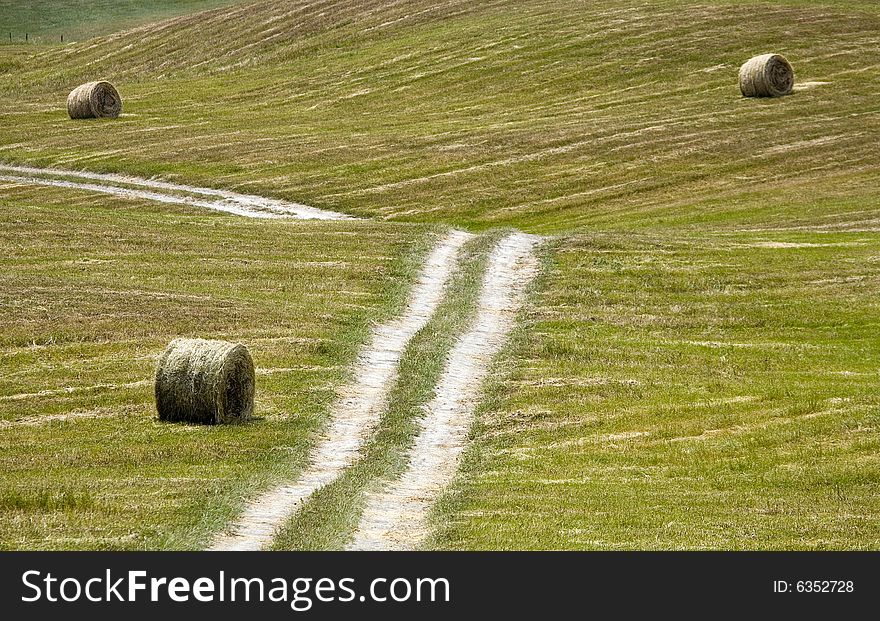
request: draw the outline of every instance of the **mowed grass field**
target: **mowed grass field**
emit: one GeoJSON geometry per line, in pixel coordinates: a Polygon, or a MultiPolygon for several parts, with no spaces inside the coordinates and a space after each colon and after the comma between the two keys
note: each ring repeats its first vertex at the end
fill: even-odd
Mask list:
{"type": "Polygon", "coordinates": [[[880,535],[880,403],[878,361],[880,246],[875,232],[808,232],[645,234],[585,232],[561,241],[548,258],[541,286],[488,392],[459,483],[437,510],[435,546],[444,548],[659,549],[830,549],[877,548],[880,535]]]}
{"type": "MultiPolygon", "coordinates": [[[[234,512],[236,494],[302,462],[332,393],[366,335],[368,321],[399,306],[435,222],[482,230],[511,226],[546,235],[542,274],[488,388],[458,480],[435,510],[432,548],[880,548],[880,340],[878,336],[880,68],[880,13],[875,2],[658,1],[429,3],[331,2],[243,2],[66,47],[0,47],[0,161],[145,175],[264,194],[373,218],[374,224],[253,223],[56,191],[0,186],[5,229],[40,218],[26,236],[3,232],[4,279],[1,337],[15,355],[0,362],[6,396],[113,382],[138,386],[37,396],[17,415],[0,400],[5,426],[7,500],[0,543],[7,547],[193,547],[234,512]],[[247,432],[158,425],[152,418],[149,379],[153,357],[172,336],[188,333],[254,341],[260,367],[333,367],[333,372],[260,375],[263,419],[247,432]],[[745,59],[768,50],[785,54],[796,67],[797,93],[777,101],[740,98],[735,73],[745,59]],[[74,123],[65,118],[64,97],[76,83],[99,77],[114,80],[125,100],[125,114],[115,121],[74,123]],[[139,260],[77,271],[74,262],[110,229],[123,232],[139,260]],[[306,274],[294,269],[288,292],[266,292],[261,284],[288,277],[288,260],[316,263],[306,274]],[[187,301],[158,296],[169,292],[210,298],[198,320],[185,312],[187,301]],[[233,328],[221,301],[236,281],[243,304],[233,328]],[[315,361],[290,339],[315,337],[330,348],[315,361]],[[335,289],[320,301],[295,295],[315,282],[335,289]],[[192,279],[203,256],[218,257],[211,279],[192,279]],[[266,261],[224,269],[243,247],[266,261]],[[125,439],[141,450],[128,460],[114,455],[125,439]],[[154,293],[129,301],[119,283],[154,293]],[[105,414],[57,421],[52,417],[97,409],[105,414]],[[207,501],[210,515],[193,526],[194,508],[207,501]],[[280,339],[261,351],[257,333],[280,339]],[[324,269],[327,254],[345,267],[324,269]],[[180,221],[203,223],[197,235],[180,221]],[[33,349],[51,360],[22,357],[33,349]],[[131,489],[152,484],[152,496],[131,489]]],[[[356,513],[344,494],[367,487],[364,472],[393,472],[409,423],[391,418],[367,461],[287,530],[283,546],[339,547],[356,513]]],[[[401,403],[426,389],[416,377],[399,388],[401,403]]],[[[416,342],[409,360],[446,345],[416,342]]]]}
{"type": "Polygon", "coordinates": [[[0,547],[56,549],[185,548],[200,546],[242,506],[245,495],[300,467],[321,430],[336,389],[345,378],[370,324],[398,310],[431,237],[422,226],[257,221],[74,192],[1,185],[0,197],[3,213],[0,317],[0,547]],[[161,423],[155,417],[152,380],[157,356],[172,338],[189,335],[246,342],[257,366],[256,420],[243,426],[210,427],[161,423]]]}
{"type": "Polygon", "coordinates": [[[26,34],[28,43],[46,44],[53,43],[69,42],[109,33],[139,24],[231,3],[235,0],[0,0],[0,44],[23,44],[26,34]]]}
{"type": "Polygon", "coordinates": [[[708,218],[734,225],[817,223],[841,210],[863,213],[862,196],[876,193],[878,111],[880,14],[872,2],[838,4],[726,2],[711,3],[614,1],[597,5],[570,0],[547,2],[358,2],[336,0],[317,3],[259,2],[183,17],[138,31],[19,57],[9,51],[0,87],[17,96],[2,98],[0,113],[11,120],[0,129],[2,159],[185,178],[194,182],[259,190],[321,207],[382,218],[443,221],[480,228],[509,224],[540,233],[564,232],[578,226],[622,228],[701,224],[708,218]],[[737,68],[751,55],[771,49],[788,55],[805,89],[793,97],[772,101],[743,100],[736,85],[737,68]],[[64,99],[72,86],[99,76],[115,81],[126,101],[125,116],[113,125],[69,123],[64,117],[64,99]],[[814,207],[816,198],[830,195],[843,198],[832,213],[814,207]]]}

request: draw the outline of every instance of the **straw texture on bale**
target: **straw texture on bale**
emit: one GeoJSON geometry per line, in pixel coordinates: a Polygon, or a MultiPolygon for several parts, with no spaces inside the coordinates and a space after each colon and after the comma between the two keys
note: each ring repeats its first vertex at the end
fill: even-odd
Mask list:
{"type": "Polygon", "coordinates": [[[255,374],[252,359],[245,346],[224,341],[180,338],[173,340],[159,358],[156,372],[155,387],[156,404],[160,420],[207,424],[219,424],[243,421],[249,419],[253,411],[255,386],[255,374]]]}
{"type": "Polygon", "coordinates": [[[752,58],[742,65],[739,72],[739,83],[742,94],[747,97],[776,97],[791,94],[794,83],[794,74],[792,66],[783,56],[776,54],[763,54],[752,58]]]}
{"type": "Polygon", "coordinates": [[[117,118],[122,110],[122,100],[116,88],[108,82],[103,81],[85,83],[77,87],[69,95],[67,101],[68,112],[71,119],[106,118],[117,118]]]}

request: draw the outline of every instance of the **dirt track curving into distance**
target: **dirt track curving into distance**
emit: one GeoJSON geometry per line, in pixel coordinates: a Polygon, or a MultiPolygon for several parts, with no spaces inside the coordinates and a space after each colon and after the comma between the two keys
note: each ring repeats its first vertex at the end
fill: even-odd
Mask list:
{"type": "MultiPolygon", "coordinates": [[[[370,495],[351,549],[416,549],[427,533],[427,514],[437,496],[453,479],[481,389],[491,361],[504,345],[537,267],[534,250],[540,238],[515,232],[501,239],[492,251],[483,281],[473,323],[452,349],[423,420],[404,475],[381,492],[370,495]]],[[[324,437],[320,439],[304,472],[251,499],[240,516],[211,542],[209,550],[261,550],[270,545],[276,533],[315,491],[337,479],[357,458],[385,411],[388,397],[397,377],[399,362],[408,343],[429,321],[445,297],[445,288],[457,269],[459,252],[473,234],[453,230],[436,245],[423,267],[403,314],[374,329],[371,339],[358,358],[352,382],[343,388],[331,411],[331,419],[324,437]]],[[[253,218],[292,218],[348,221],[352,217],[295,203],[226,191],[128,176],[0,164],[0,183],[59,187],[203,208],[253,218]]]]}
{"type": "Polygon", "coordinates": [[[348,215],[324,210],[300,204],[234,192],[121,175],[8,165],[0,164],[0,182],[25,185],[60,187],[116,195],[124,198],[141,199],[208,209],[254,218],[287,218],[333,220],[349,220],[354,218],[348,215]]]}
{"type": "Polygon", "coordinates": [[[436,497],[451,481],[456,471],[459,457],[464,448],[482,383],[487,374],[491,361],[505,343],[523,301],[526,288],[538,271],[534,253],[537,237],[516,233],[501,240],[491,254],[484,278],[475,320],[451,351],[444,371],[436,387],[434,399],[428,404],[421,431],[409,456],[409,467],[401,477],[382,492],[370,495],[351,549],[358,550],[374,550],[415,549],[427,534],[427,515],[436,497]]]}
{"type": "Polygon", "coordinates": [[[384,411],[389,392],[397,375],[398,364],[406,346],[414,335],[426,325],[443,299],[446,285],[455,270],[458,252],[471,235],[460,230],[451,233],[436,246],[422,270],[403,315],[376,329],[371,342],[360,357],[356,367],[354,381],[342,391],[342,396],[331,411],[332,420],[327,435],[319,444],[308,467],[297,480],[274,488],[252,501],[238,520],[211,545],[210,550],[258,550],[271,543],[275,533],[314,491],[336,479],[357,457],[362,446],[384,411]]]}

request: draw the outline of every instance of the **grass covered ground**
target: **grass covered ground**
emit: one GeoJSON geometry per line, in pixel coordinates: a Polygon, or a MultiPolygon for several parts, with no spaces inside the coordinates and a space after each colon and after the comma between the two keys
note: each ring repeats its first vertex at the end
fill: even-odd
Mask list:
{"type": "Polygon", "coordinates": [[[74,192],[3,185],[0,191],[3,225],[0,235],[0,493],[0,548],[188,548],[200,544],[239,508],[246,493],[272,482],[283,472],[295,471],[302,463],[371,323],[398,310],[430,239],[423,226],[257,221],[74,192]],[[172,338],[187,335],[242,341],[250,348],[258,368],[256,420],[244,426],[208,427],[159,423],[155,417],[151,384],[157,356],[172,338]]]}
{"type": "Polygon", "coordinates": [[[839,210],[862,213],[861,196],[876,196],[878,110],[880,17],[873,2],[828,5],[733,2],[584,3],[571,0],[476,3],[452,0],[440,4],[419,0],[397,4],[336,0],[316,4],[259,2],[176,19],[163,25],[21,57],[9,50],[0,86],[17,94],[0,102],[0,139],[2,159],[171,176],[202,183],[256,189],[326,208],[393,219],[438,220],[476,227],[514,225],[534,232],[557,233],[581,226],[616,228],[701,225],[709,218],[737,225],[789,223],[824,209],[815,201],[831,193],[839,210]],[[801,83],[813,84],[793,97],[772,101],[743,100],[735,76],[744,59],[769,49],[788,55],[801,83]],[[64,98],[74,85],[99,76],[115,81],[126,100],[126,116],[112,125],[71,123],[64,118],[64,98]]]}
{"type": "Polygon", "coordinates": [[[419,430],[417,420],[425,415],[424,408],[434,395],[434,387],[444,371],[446,356],[472,321],[488,256],[500,235],[486,234],[474,238],[465,245],[459,260],[463,267],[452,279],[445,299],[432,319],[409,343],[401,359],[398,377],[389,397],[387,410],[374,436],[364,450],[360,459],[336,481],[317,492],[279,534],[274,545],[276,549],[338,550],[350,544],[363,512],[368,491],[379,491],[407,468],[407,455],[419,430]]]}
{"type": "MultiPolygon", "coordinates": [[[[498,363],[458,482],[437,508],[434,547],[465,548],[876,548],[880,540],[877,461],[880,367],[878,325],[880,12],[872,1],[667,0],[435,2],[265,1],[235,4],[67,46],[0,46],[0,161],[138,174],[274,196],[382,220],[453,224],[479,230],[513,226],[550,236],[542,273],[514,341],[498,363]],[[743,60],[768,50],[785,54],[796,68],[798,92],[773,101],[741,99],[735,77],[743,60]],[[112,122],[70,122],[63,106],[72,86],[97,77],[114,80],[125,100],[124,116],[112,122]]],[[[3,395],[57,391],[0,403],[4,426],[0,542],[5,547],[189,547],[231,515],[236,492],[301,462],[331,393],[363,338],[367,321],[399,305],[428,230],[393,222],[350,224],[252,223],[71,193],[0,186],[3,272],[0,379],[3,395]],[[151,359],[172,336],[189,332],[257,342],[258,366],[301,369],[262,377],[264,419],[247,432],[159,426],[149,418],[151,359]],[[200,523],[188,522],[214,490],[222,492],[200,523]],[[71,387],[135,383],[126,388],[56,392],[71,387]],[[52,465],[49,485],[38,478],[45,459],[52,465]],[[74,422],[51,418],[84,411],[74,422]]],[[[338,545],[352,526],[363,490],[391,472],[408,438],[407,416],[390,417],[366,461],[295,522],[282,545],[316,548],[338,545]]],[[[407,355],[413,373],[397,389],[402,413],[421,400],[433,367],[418,361],[449,346],[428,330],[407,355]]],[[[454,322],[466,316],[467,291],[460,291],[454,322]]]]}
{"type": "Polygon", "coordinates": [[[13,44],[22,44],[27,33],[29,42],[42,44],[61,43],[62,34],[66,43],[108,33],[144,23],[230,3],[235,0],[0,0],[0,45],[9,44],[11,34],[13,44]]]}
{"type": "Polygon", "coordinates": [[[876,548],[880,539],[880,364],[880,297],[880,239],[874,231],[798,232],[767,231],[681,234],[583,232],[561,240],[546,258],[546,270],[530,308],[490,387],[458,482],[434,515],[438,533],[431,545],[442,548],[667,549],[831,549],[876,548]]]}

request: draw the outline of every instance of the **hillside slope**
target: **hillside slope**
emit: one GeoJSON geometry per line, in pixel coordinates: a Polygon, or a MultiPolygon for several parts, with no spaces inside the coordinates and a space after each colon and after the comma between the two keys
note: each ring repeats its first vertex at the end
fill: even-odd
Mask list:
{"type": "Polygon", "coordinates": [[[2,159],[169,176],[274,194],[327,208],[396,219],[448,221],[480,227],[510,224],[541,232],[563,231],[582,225],[604,228],[684,225],[761,226],[839,225],[873,221],[861,201],[876,203],[880,80],[880,19],[869,2],[840,5],[674,2],[645,5],[619,0],[598,5],[577,2],[361,2],[330,0],[323,2],[256,2],[179,18],[25,58],[10,55],[0,86],[8,94],[0,99],[2,159]],[[742,99],[735,80],[740,62],[767,49],[782,52],[793,62],[803,91],[773,102],[742,99]],[[63,99],[71,86],[99,75],[117,82],[126,100],[126,116],[114,123],[73,124],[64,119],[63,99]]]}
{"type": "Polygon", "coordinates": [[[880,8],[868,0],[763,2],[750,0],[574,1],[253,1],[176,18],[60,48],[0,47],[0,161],[142,175],[277,197],[372,218],[356,222],[258,224],[67,189],[25,187],[12,179],[0,186],[0,252],[8,267],[0,279],[0,397],[20,410],[0,416],[0,444],[6,457],[0,547],[195,547],[231,520],[246,494],[303,465],[327,418],[328,398],[346,375],[370,325],[396,309],[438,227],[377,220],[436,222],[492,230],[469,245],[442,311],[408,345],[380,427],[357,464],[311,499],[274,542],[280,548],[340,548],[352,542],[368,494],[405,471],[415,428],[456,337],[468,326],[489,246],[508,225],[548,235],[540,249],[543,266],[510,344],[495,362],[457,479],[436,507],[429,546],[444,548],[876,548],[880,539],[880,342],[877,338],[880,292],[880,105],[880,8]],[[250,341],[266,374],[258,407],[266,416],[245,429],[173,429],[155,422],[148,387],[154,357],[168,339],[184,332],[250,341]],[[741,98],[736,69],[751,55],[771,50],[787,54],[799,76],[796,94],[772,101],[741,98]],[[72,85],[98,76],[116,81],[125,99],[125,114],[115,121],[71,122],[63,100],[72,85]]]}
{"type": "Polygon", "coordinates": [[[190,13],[224,4],[229,4],[236,0],[0,0],[0,44],[8,43],[7,35],[11,35],[12,42],[22,43],[26,36],[29,43],[55,44],[75,41],[113,32],[177,15],[190,13]]]}

